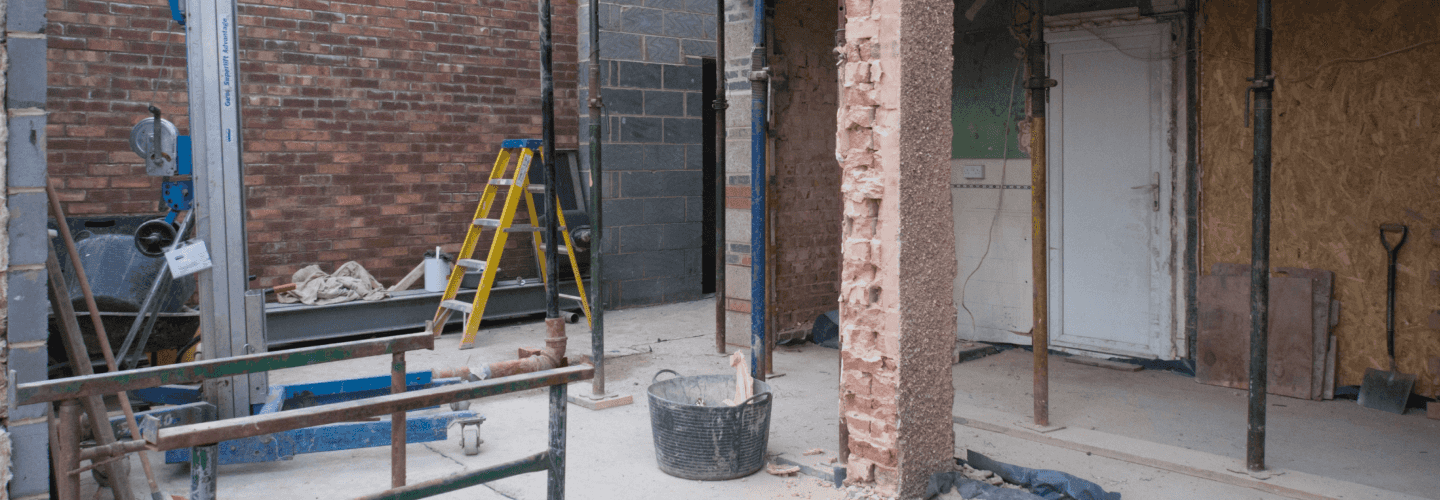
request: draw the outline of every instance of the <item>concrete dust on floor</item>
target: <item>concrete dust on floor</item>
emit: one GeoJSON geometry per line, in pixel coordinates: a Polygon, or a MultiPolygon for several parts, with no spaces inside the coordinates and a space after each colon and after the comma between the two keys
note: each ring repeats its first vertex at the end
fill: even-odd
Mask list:
{"type": "MultiPolygon", "coordinates": [[[[737,480],[706,482],[680,479],[661,473],[655,461],[646,391],[658,369],[672,369],[684,375],[731,374],[727,354],[715,353],[713,332],[714,302],[702,301],[606,312],[606,346],[628,354],[606,360],[607,391],[634,397],[634,404],[597,411],[567,405],[566,489],[568,498],[646,500],[733,498],[748,499],[824,499],[869,498],[868,492],[836,489],[810,476],[777,477],[761,472],[737,480]]],[[[1091,433],[1089,439],[1118,441],[1128,435],[1125,447],[1144,448],[1136,438],[1192,448],[1208,457],[1228,457],[1230,449],[1207,449],[1197,441],[1243,439],[1243,428],[1230,429],[1232,416],[1243,421],[1243,397],[1219,394],[1175,375],[1156,372],[1125,373],[1065,363],[1052,363],[1052,420],[1091,433]],[[1220,418],[1225,424],[1186,421],[1190,418],[1220,418]],[[1176,433],[1196,442],[1173,443],[1176,433]],[[1213,404],[1218,408],[1208,413],[1194,407],[1213,404]],[[1241,405],[1238,415],[1229,415],[1237,400],[1241,405]]],[[[1115,459],[966,425],[955,425],[957,457],[972,449],[997,460],[1033,468],[1053,468],[1090,480],[1129,499],[1208,498],[1282,498],[1272,494],[1115,459]]],[[[774,393],[768,452],[824,471],[838,448],[838,351],[811,344],[776,349],[775,370],[785,375],[768,380],[774,393]],[[803,455],[818,447],[823,454],[803,455]]],[[[250,500],[353,498],[389,487],[389,447],[300,455],[283,462],[221,466],[218,481],[221,499],[250,500]]],[[[470,409],[485,416],[479,455],[466,457],[460,445],[458,427],[452,427],[448,441],[408,444],[408,482],[414,483],[517,459],[546,449],[548,405],[545,389],[475,400],[470,409]]],[[[1010,351],[954,366],[955,413],[1009,426],[1028,418],[1030,377],[1027,351],[1010,351]]],[[[474,349],[458,350],[459,333],[444,334],[433,350],[407,353],[410,371],[471,366],[514,358],[518,348],[543,346],[544,324],[534,319],[484,324],[474,349]]],[[[271,384],[288,384],[388,374],[390,358],[382,356],[271,372],[271,384]]],[[[531,473],[461,490],[437,498],[538,500],[545,498],[546,473],[531,473]]],[[[161,454],[151,453],[165,491],[182,494],[188,491],[188,465],[163,463],[161,454]]],[[[568,354],[589,354],[591,338],[585,324],[567,325],[568,354]]],[[[1291,450],[1286,430],[1272,429],[1276,450],[1291,450]]],[[[589,381],[570,384],[569,394],[589,394],[589,381]]],[[[146,484],[138,464],[132,467],[137,489],[146,484]]],[[[96,490],[87,473],[84,486],[87,498],[96,490]]],[[[1432,464],[1427,479],[1413,479],[1418,483],[1435,480],[1432,464]]],[[[1421,441],[1440,435],[1432,430],[1421,441]]],[[[1356,417],[1385,418],[1368,413],[1356,417]]]]}

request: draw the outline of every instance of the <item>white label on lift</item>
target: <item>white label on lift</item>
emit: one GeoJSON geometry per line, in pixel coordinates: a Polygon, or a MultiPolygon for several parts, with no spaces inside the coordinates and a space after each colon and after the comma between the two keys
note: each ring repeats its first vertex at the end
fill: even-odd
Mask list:
{"type": "Polygon", "coordinates": [[[176,248],[164,253],[173,277],[177,278],[189,275],[212,267],[213,265],[204,242],[199,240],[192,240],[181,244],[176,248]]]}

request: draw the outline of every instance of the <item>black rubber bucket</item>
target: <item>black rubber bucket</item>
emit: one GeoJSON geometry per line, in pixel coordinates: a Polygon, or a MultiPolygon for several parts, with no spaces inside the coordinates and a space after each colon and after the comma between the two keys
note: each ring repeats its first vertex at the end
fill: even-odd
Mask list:
{"type": "Polygon", "coordinates": [[[647,391],[656,457],[660,469],[670,475],[691,480],[728,480],[755,473],[764,466],[773,397],[766,382],[754,381],[754,396],[742,403],[734,406],[725,405],[722,401],[735,397],[735,377],[730,375],[681,376],[668,368],[657,373],[647,391]],[[663,373],[673,373],[677,378],[655,381],[663,373]]]}

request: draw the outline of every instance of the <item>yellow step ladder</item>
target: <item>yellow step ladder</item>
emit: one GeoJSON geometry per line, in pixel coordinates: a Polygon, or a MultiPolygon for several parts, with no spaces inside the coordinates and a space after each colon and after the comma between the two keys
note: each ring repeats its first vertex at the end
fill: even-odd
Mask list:
{"type": "MultiPolygon", "coordinates": [[[[542,280],[547,278],[545,251],[540,233],[544,227],[532,225],[539,220],[533,194],[544,194],[544,186],[529,184],[529,169],[541,145],[541,140],[512,139],[504,141],[454,266],[451,271],[446,288],[433,320],[427,324],[427,330],[438,338],[453,311],[459,311],[467,315],[460,349],[473,348],[479,325],[496,278],[498,267],[510,233],[530,233],[542,280]],[[464,276],[468,270],[481,271],[482,277],[472,303],[456,300],[464,276]],[[486,260],[472,259],[483,231],[495,231],[486,260]],[[500,187],[507,188],[499,218],[488,218],[500,187]],[[525,203],[531,225],[513,225],[522,198],[525,203]],[[512,157],[516,159],[513,177],[506,178],[512,157]]],[[[557,196],[553,206],[557,209],[559,227],[564,243],[556,251],[567,255],[573,272],[579,296],[560,295],[561,299],[579,302],[589,322],[590,309],[575,256],[569,249],[574,248],[557,196]]]]}

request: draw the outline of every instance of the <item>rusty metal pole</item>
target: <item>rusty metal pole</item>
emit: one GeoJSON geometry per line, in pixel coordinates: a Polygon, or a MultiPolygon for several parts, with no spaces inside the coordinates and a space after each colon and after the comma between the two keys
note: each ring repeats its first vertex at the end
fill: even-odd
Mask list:
{"type": "MultiPolygon", "coordinates": [[[[391,488],[397,488],[406,485],[406,461],[407,421],[406,412],[402,410],[391,414],[391,488]]],[[[391,394],[399,394],[406,391],[406,369],[405,352],[392,353],[391,394]]]]}
{"type": "Polygon", "coordinates": [[[599,0],[589,0],[589,32],[588,105],[591,188],[589,204],[591,232],[590,263],[590,288],[592,324],[592,363],[595,373],[592,383],[592,395],[598,398],[606,394],[604,363],[604,298],[602,256],[603,213],[601,130],[603,101],[600,81],[599,30],[599,0]]]}
{"type": "Polygon", "coordinates": [[[715,221],[716,255],[714,264],[716,268],[715,283],[715,313],[716,317],[715,346],[717,354],[725,354],[727,350],[725,345],[727,312],[726,255],[727,248],[725,215],[726,207],[726,142],[727,138],[726,123],[726,111],[728,107],[725,71],[726,65],[725,42],[725,0],[716,0],[716,92],[712,106],[715,111],[716,128],[715,137],[716,160],[715,185],[715,221]]]}
{"type": "Polygon", "coordinates": [[[1030,34],[1027,52],[1030,76],[1026,86],[1030,89],[1031,109],[1031,161],[1033,306],[1034,324],[1032,333],[1033,363],[1033,409],[1035,426],[1049,426],[1048,395],[1048,285],[1047,196],[1048,192],[1047,173],[1045,105],[1048,98],[1048,88],[1056,84],[1048,78],[1044,33],[1044,0],[1033,0],[1030,34]]]}
{"type": "Polygon", "coordinates": [[[1271,6],[1269,0],[1258,0],[1254,46],[1254,73],[1249,90],[1254,92],[1252,231],[1251,291],[1250,296],[1251,325],[1246,456],[1247,468],[1251,471],[1264,470],[1267,384],[1268,310],[1271,157],[1273,77],[1271,73],[1271,6]]]}
{"type": "Polygon", "coordinates": [[[75,400],[66,400],[61,403],[55,427],[56,442],[51,446],[55,456],[52,462],[56,468],[54,472],[57,488],[57,496],[59,500],[81,500],[80,489],[78,476],[70,472],[78,468],[79,462],[80,430],[80,406],[75,400]]]}

